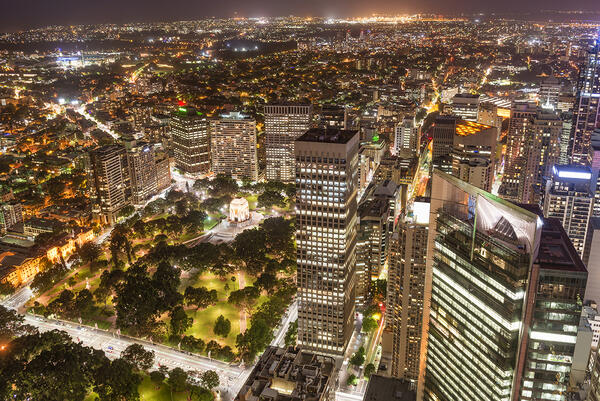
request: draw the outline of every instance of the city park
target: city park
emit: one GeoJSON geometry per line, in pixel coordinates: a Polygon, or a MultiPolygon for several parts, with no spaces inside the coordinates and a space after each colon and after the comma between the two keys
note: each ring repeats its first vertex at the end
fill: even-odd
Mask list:
{"type": "MultiPolygon", "coordinates": [[[[31,284],[35,295],[26,306],[31,313],[70,321],[169,346],[184,351],[235,364],[250,364],[272,340],[273,332],[295,296],[295,250],[293,220],[289,217],[294,195],[293,187],[278,183],[239,183],[230,178],[219,176],[211,180],[199,180],[179,190],[173,189],[136,211],[133,207],[126,209],[104,243],[87,242],[67,261],[62,260],[36,276],[31,284]]],[[[144,400],[172,399],[171,383],[161,387],[157,378],[154,383],[149,372],[139,385],[139,393],[144,400]]],[[[295,333],[293,328],[286,336],[286,343],[295,343],[295,333]]],[[[190,389],[174,394],[183,397],[192,397],[190,389]]]]}

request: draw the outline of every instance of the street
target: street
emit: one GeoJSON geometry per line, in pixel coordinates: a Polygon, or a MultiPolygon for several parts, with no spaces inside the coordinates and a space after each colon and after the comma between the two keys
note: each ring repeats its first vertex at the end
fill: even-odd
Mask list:
{"type": "MultiPolygon", "coordinates": [[[[235,397],[251,372],[252,366],[243,368],[168,347],[140,340],[118,335],[111,332],[56,319],[48,319],[41,316],[26,314],[25,319],[26,323],[38,328],[42,332],[52,330],[59,330],[67,332],[74,340],[84,345],[104,351],[108,358],[116,358],[129,344],[140,343],[147,349],[155,352],[155,367],[166,366],[170,369],[179,367],[187,371],[191,370],[196,371],[214,370],[218,373],[221,381],[220,390],[222,399],[226,401],[231,400],[235,397]]],[[[280,325],[271,344],[283,347],[286,333],[290,323],[297,319],[297,302],[294,302],[289,308],[280,325]]],[[[8,308],[22,311],[23,307],[33,294],[29,287],[23,287],[2,301],[2,305],[8,308]]]]}

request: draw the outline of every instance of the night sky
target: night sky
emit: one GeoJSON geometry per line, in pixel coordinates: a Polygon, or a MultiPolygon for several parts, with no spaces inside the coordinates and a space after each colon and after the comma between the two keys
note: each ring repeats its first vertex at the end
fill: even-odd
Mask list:
{"type": "MultiPolygon", "coordinates": [[[[433,12],[445,13],[502,12],[535,11],[540,8],[547,9],[582,9],[600,11],[600,0],[427,0],[224,0],[0,0],[0,31],[9,31],[52,24],[117,23],[137,21],[148,21],[194,19],[213,16],[226,17],[237,15],[246,17],[294,15],[303,16],[354,16],[375,13],[392,14],[396,13],[433,12]]],[[[592,18],[597,21],[600,17],[597,13],[592,18]]]]}

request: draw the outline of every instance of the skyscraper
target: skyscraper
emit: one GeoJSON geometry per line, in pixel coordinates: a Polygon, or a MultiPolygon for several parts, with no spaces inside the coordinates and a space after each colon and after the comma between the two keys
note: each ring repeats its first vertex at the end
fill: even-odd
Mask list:
{"type": "Polygon", "coordinates": [[[526,297],[527,305],[523,322],[515,384],[521,386],[514,389],[514,399],[523,400],[567,400],[567,391],[569,386],[571,369],[574,358],[582,307],[582,302],[586,287],[587,273],[584,265],[558,220],[554,219],[544,219],[541,233],[540,246],[530,273],[529,285],[526,297]]]}
{"type": "Polygon", "coordinates": [[[386,262],[387,257],[388,235],[388,220],[390,213],[390,206],[388,200],[381,198],[374,198],[363,202],[359,205],[358,212],[359,217],[357,247],[356,248],[356,302],[358,307],[363,306],[368,298],[369,292],[370,284],[373,279],[377,279],[386,262]]]}
{"type": "Polygon", "coordinates": [[[113,224],[117,219],[119,210],[131,203],[127,195],[128,186],[128,177],[126,151],[124,147],[120,145],[108,145],[99,148],[92,151],[90,155],[91,166],[94,180],[93,184],[95,191],[94,209],[98,214],[103,224],[113,224]]]}
{"type": "Polygon", "coordinates": [[[311,129],[297,139],[295,144],[296,166],[296,228],[298,275],[298,344],[307,349],[323,353],[340,355],[344,353],[353,329],[355,298],[355,275],[357,223],[358,163],[359,133],[355,131],[328,129],[311,129]]]}
{"type": "Polygon", "coordinates": [[[580,74],[574,110],[573,111],[573,123],[572,132],[570,140],[570,153],[571,163],[578,164],[589,164],[589,149],[592,131],[597,128],[600,128],[600,40],[597,40],[593,48],[588,51],[587,58],[585,63],[580,70],[580,74]]]}
{"type": "Polygon", "coordinates": [[[507,142],[507,149],[505,174],[500,187],[500,195],[504,198],[519,203],[538,203],[543,195],[545,183],[549,180],[553,166],[559,162],[560,156],[560,149],[559,145],[562,132],[562,121],[552,109],[539,108],[531,103],[514,103],[511,112],[511,118],[507,142]]]}
{"type": "Polygon", "coordinates": [[[431,297],[425,301],[424,313],[429,325],[424,325],[423,343],[426,348],[426,366],[421,368],[419,387],[426,400],[537,400],[542,399],[565,400],[572,360],[574,355],[583,294],[587,278],[586,269],[558,220],[541,218],[538,207],[528,206],[518,207],[436,170],[433,177],[432,198],[425,293],[431,297]]]}
{"type": "Polygon", "coordinates": [[[389,246],[388,281],[386,308],[386,316],[387,328],[392,334],[392,361],[391,372],[392,376],[406,379],[414,382],[418,381],[419,371],[423,318],[423,310],[427,247],[429,216],[429,199],[423,198],[417,198],[400,218],[396,228],[391,237],[389,246]]]}
{"type": "Polygon", "coordinates": [[[176,167],[186,173],[194,175],[199,175],[206,174],[211,170],[210,157],[210,141],[208,127],[208,121],[202,114],[191,108],[180,107],[175,115],[171,118],[171,128],[175,161],[176,167]]]}
{"type": "Polygon", "coordinates": [[[544,216],[558,219],[563,225],[569,237],[583,261],[587,263],[588,255],[586,254],[589,231],[589,221],[593,214],[594,200],[592,174],[589,167],[581,166],[554,166],[552,178],[547,184],[543,210],[544,216]]]}
{"type": "Polygon", "coordinates": [[[511,400],[514,372],[528,275],[539,240],[538,216],[515,206],[471,185],[436,170],[433,175],[425,292],[423,331],[419,388],[426,400],[511,400]],[[423,358],[426,354],[426,366],[423,358]]]}
{"type": "Polygon", "coordinates": [[[296,105],[288,104],[290,105],[265,105],[265,135],[266,157],[266,179],[285,182],[293,182],[295,178],[295,169],[294,140],[307,131],[310,127],[312,116],[312,106],[300,104],[296,105]]]}
{"type": "Polygon", "coordinates": [[[597,129],[592,133],[590,147],[591,164],[592,178],[592,188],[594,192],[595,201],[594,204],[594,211],[593,213],[595,217],[600,217],[600,129],[597,129]]]}
{"type": "Polygon", "coordinates": [[[140,143],[127,150],[127,163],[129,172],[131,191],[131,199],[132,203],[140,205],[146,200],[157,193],[157,169],[154,148],[153,146],[145,143],[140,143]]]}
{"type": "Polygon", "coordinates": [[[220,119],[211,122],[211,141],[212,169],[215,174],[226,174],[238,179],[245,178],[255,181],[258,179],[258,168],[256,132],[256,125],[255,120],[245,115],[238,112],[231,113],[222,115],[220,119]]]}

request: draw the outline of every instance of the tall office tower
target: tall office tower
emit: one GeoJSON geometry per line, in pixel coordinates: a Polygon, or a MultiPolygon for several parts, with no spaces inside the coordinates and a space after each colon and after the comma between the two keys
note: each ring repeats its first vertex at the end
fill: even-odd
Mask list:
{"type": "Polygon", "coordinates": [[[560,153],[559,164],[564,165],[569,164],[569,142],[572,129],[573,125],[573,116],[572,112],[561,112],[560,117],[563,123],[563,126],[560,139],[560,153]]]}
{"type": "Polygon", "coordinates": [[[258,179],[258,170],[256,128],[255,120],[245,115],[237,112],[222,115],[220,119],[211,122],[211,141],[212,169],[215,174],[225,174],[238,179],[245,178],[255,181],[258,179]]]}
{"type": "Polygon", "coordinates": [[[584,165],[589,163],[589,149],[591,134],[596,128],[600,128],[600,38],[588,53],[586,63],[580,70],[580,74],[574,110],[573,111],[573,129],[570,140],[570,153],[571,163],[584,165]]]}
{"type": "Polygon", "coordinates": [[[140,143],[127,150],[127,163],[129,171],[129,175],[131,192],[131,199],[132,203],[139,205],[143,204],[147,199],[157,194],[157,173],[154,146],[144,143],[140,143]]]}
{"type": "Polygon", "coordinates": [[[370,140],[365,141],[361,141],[359,149],[359,193],[358,198],[359,202],[362,200],[364,192],[373,180],[376,172],[388,149],[386,145],[386,141],[378,135],[374,135],[370,140]]]}
{"type": "Polygon", "coordinates": [[[433,179],[429,228],[424,310],[425,320],[422,343],[426,349],[426,367],[421,369],[419,388],[426,400],[568,400],[566,394],[579,326],[580,305],[587,279],[586,269],[558,220],[541,218],[539,209],[534,206],[519,207],[436,170],[433,179]]]}
{"type": "Polygon", "coordinates": [[[402,122],[398,123],[395,127],[395,133],[393,151],[394,155],[399,155],[406,157],[415,156],[418,152],[419,137],[418,136],[419,128],[415,126],[414,116],[409,118],[404,118],[402,122]]]}
{"type": "Polygon", "coordinates": [[[264,110],[265,116],[265,136],[266,158],[266,179],[285,182],[293,182],[295,178],[294,147],[294,140],[307,131],[310,127],[312,119],[312,105],[293,105],[266,105],[264,110]]]}
{"type": "Polygon", "coordinates": [[[361,203],[358,208],[358,213],[359,219],[356,252],[356,307],[362,307],[369,298],[370,285],[373,280],[378,279],[381,272],[386,262],[388,239],[388,220],[390,213],[390,206],[388,200],[381,198],[375,198],[361,203]]]}
{"type": "Polygon", "coordinates": [[[515,388],[514,399],[523,400],[567,400],[567,390],[569,386],[572,366],[576,355],[575,351],[581,314],[581,302],[586,288],[587,272],[584,265],[559,221],[555,219],[543,219],[539,249],[531,270],[526,298],[527,306],[525,312],[515,382],[520,388],[515,388]]]}
{"type": "Polygon", "coordinates": [[[591,172],[592,170],[592,188],[594,192],[595,201],[594,204],[594,211],[593,213],[595,217],[600,217],[600,129],[596,129],[592,134],[590,144],[591,172]]]}
{"type": "Polygon", "coordinates": [[[552,178],[547,184],[543,210],[544,216],[558,219],[563,225],[576,250],[586,264],[588,259],[587,248],[589,221],[593,214],[594,202],[594,185],[590,168],[583,166],[554,166],[552,178]]]}
{"type": "Polygon", "coordinates": [[[557,78],[552,76],[553,77],[548,77],[542,80],[540,84],[539,99],[540,105],[546,105],[550,106],[555,110],[558,106],[558,102],[559,96],[561,92],[561,86],[560,82],[557,78]]]}
{"type": "Polygon", "coordinates": [[[390,249],[388,267],[388,282],[386,306],[386,328],[392,332],[392,357],[391,372],[392,376],[406,379],[414,382],[418,381],[420,358],[423,316],[423,309],[427,248],[429,216],[429,199],[423,198],[417,198],[400,217],[398,224],[390,239],[390,249]]]}
{"type": "Polygon", "coordinates": [[[511,400],[521,324],[528,275],[539,240],[538,225],[540,220],[537,215],[515,206],[456,178],[435,170],[433,175],[425,288],[424,317],[420,357],[419,396],[424,395],[425,400],[511,400]]]}
{"type": "Polygon", "coordinates": [[[347,129],[349,128],[348,117],[348,113],[347,108],[343,106],[331,105],[323,105],[319,117],[319,128],[328,128],[347,129]]]}
{"type": "Polygon", "coordinates": [[[588,275],[588,283],[585,294],[584,300],[591,300],[600,303],[600,217],[591,217],[589,225],[589,234],[590,238],[588,241],[590,251],[587,265],[588,275]]]}
{"type": "Polygon", "coordinates": [[[529,103],[514,103],[511,112],[511,119],[507,143],[506,170],[500,189],[500,195],[506,199],[521,203],[538,203],[543,195],[545,182],[550,178],[552,167],[560,160],[560,150],[559,145],[562,132],[562,121],[552,109],[539,108],[529,103]]]}
{"type": "Polygon", "coordinates": [[[23,223],[23,218],[22,205],[19,203],[8,203],[0,205],[0,233],[6,233],[6,231],[14,226],[19,223],[23,223]]]}
{"type": "Polygon", "coordinates": [[[451,108],[452,114],[461,118],[468,121],[478,122],[478,116],[480,100],[480,96],[464,93],[455,95],[452,99],[451,108]]]}
{"type": "Polygon", "coordinates": [[[126,151],[124,147],[120,145],[107,145],[94,150],[90,154],[90,158],[94,179],[93,185],[95,190],[94,192],[96,196],[94,210],[98,213],[103,224],[112,224],[117,221],[119,211],[124,207],[129,205],[131,200],[127,197],[128,183],[128,177],[126,151]]]}
{"type": "Polygon", "coordinates": [[[206,118],[192,108],[181,107],[171,120],[171,129],[175,162],[176,167],[186,173],[194,175],[201,175],[206,174],[211,170],[210,155],[210,147],[209,124],[206,118]]]}
{"type": "Polygon", "coordinates": [[[455,175],[468,182],[481,188],[490,190],[493,182],[495,166],[495,151],[497,140],[497,128],[471,121],[467,121],[457,117],[439,117],[435,122],[432,133],[433,141],[433,148],[432,153],[433,165],[448,173],[455,175]]]}
{"type": "Polygon", "coordinates": [[[295,141],[296,166],[296,230],[298,274],[298,344],[306,349],[329,354],[343,355],[352,333],[355,304],[355,277],[357,222],[358,160],[359,135],[357,131],[329,129],[311,129],[295,141]]]}

